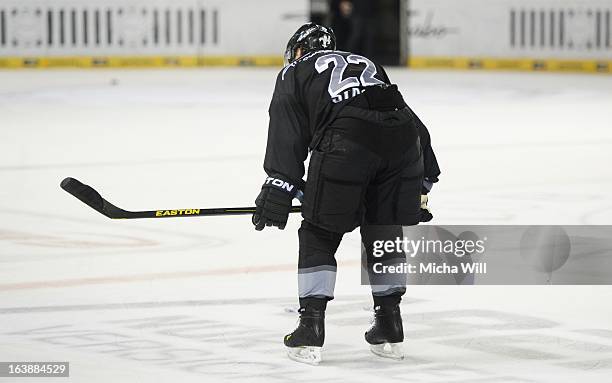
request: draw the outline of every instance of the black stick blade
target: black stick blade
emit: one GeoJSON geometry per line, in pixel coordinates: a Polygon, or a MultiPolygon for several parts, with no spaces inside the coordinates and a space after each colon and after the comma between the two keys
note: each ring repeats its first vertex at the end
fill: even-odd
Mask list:
{"type": "Polygon", "coordinates": [[[76,179],[70,177],[66,177],[60,184],[61,188],[92,208],[102,214],[106,215],[104,211],[104,201],[100,194],[95,190],[91,187],[87,185],[82,183],[76,179]]]}

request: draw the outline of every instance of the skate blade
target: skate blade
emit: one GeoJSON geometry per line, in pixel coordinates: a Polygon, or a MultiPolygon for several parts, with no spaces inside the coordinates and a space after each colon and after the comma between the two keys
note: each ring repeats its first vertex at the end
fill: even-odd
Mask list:
{"type": "Polygon", "coordinates": [[[313,365],[318,365],[321,361],[321,347],[309,346],[303,346],[301,347],[287,347],[287,354],[289,358],[295,361],[302,363],[313,365]]]}
{"type": "Polygon", "coordinates": [[[405,356],[403,351],[402,342],[397,343],[386,343],[375,345],[370,345],[371,352],[378,356],[391,359],[398,360],[403,360],[405,356]]]}

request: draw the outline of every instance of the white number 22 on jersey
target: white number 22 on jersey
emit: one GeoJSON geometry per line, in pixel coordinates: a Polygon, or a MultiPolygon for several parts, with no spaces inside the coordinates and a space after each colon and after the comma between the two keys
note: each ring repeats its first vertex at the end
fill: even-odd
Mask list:
{"type": "Polygon", "coordinates": [[[353,97],[360,93],[359,86],[365,87],[374,85],[385,84],[374,77],[377,73],[375,64],[370,60],[362,56],[351,54],[345,59],[342,55],[333,53],[324,55],[318,58],[315,63],[315,67],[318,73],[322,73],[329,69],[330,64],[333,64],[332,73],[328,87],[328,91],[334,103],[353,97]],[[355,77],[350,77],[342,79],[348,64],[365,64],[366,66],[359,78],[355,77]]]}

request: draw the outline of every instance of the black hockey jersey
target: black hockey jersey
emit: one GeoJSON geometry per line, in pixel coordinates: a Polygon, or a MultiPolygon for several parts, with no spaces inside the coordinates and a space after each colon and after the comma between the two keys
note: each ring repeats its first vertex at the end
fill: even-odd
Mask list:
{"type": "MultiPolygon", "coordinates": [[[[298,184],[304,175],[304,163],[308,154],[308,149],[314,147],[325,130],[334,120],[342,109],[369,86],[391,84],[383,67],[362,56],[347,52],[323,50],[307,54],[283,68],[278,75],[269,111],[270,118],[264,168],[268,175],[279,175],[298,184]]],[[[417,117],[421,137],[421,145],[425,153],[425,176],[433,182],[437,181],[439,169],[429,143],[429,133],[417,117]]]]}

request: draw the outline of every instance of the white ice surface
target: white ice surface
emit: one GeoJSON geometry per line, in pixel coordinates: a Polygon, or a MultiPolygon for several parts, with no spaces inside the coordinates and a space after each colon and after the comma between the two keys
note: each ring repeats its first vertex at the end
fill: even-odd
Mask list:
{"type": "MultiPolygon", "coordinates": [[[[410,287],[403,304],[408,358],[402,362],[381,360],[370,354],[362,335],[368,324],[369,289],[359,284],[359,234],[348,234],[338,252],[339,269],[336,299],[329,304],[324,362],[318,367],[297,365],[285,358],[281,337],[293,328],[297,316],[287,309],[295,307],[298,216],[293,216],[286,230],[253,231],[249,216],[144,221],[109,221],[59,189],[60,180],[70,175],[94,186],[111,201],[129,210],[218,206],[251,205],[264,176],[261,166],[266,142],[267,110],[276,72],[268,69],[212,69],[153,71],[0,71],[0,361],[71,361],[71,382],[206,382],[239,379],[243,381],[466,382],[609,382],[612,370],[612,289],[607,287],[410,287]]],[[[437,224],[609,224],[612,220],[612,76],[532,74],[420,72],[392,69],[389,76],[398,83],[407,101],[429,127],[443,174],[430,199],[437,224]]]]}

